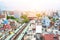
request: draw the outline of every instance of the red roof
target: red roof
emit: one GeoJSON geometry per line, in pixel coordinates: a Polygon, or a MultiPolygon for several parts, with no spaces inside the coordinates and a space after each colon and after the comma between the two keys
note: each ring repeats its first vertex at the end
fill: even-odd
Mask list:
{"type": "Polygon", "coordinates": [[[54,35],[52,34],[45,34],[44,37],[45,40],[54,40],[54,35]]]}
{"type": "Polygon", "coordinates": [[[31,20],[35,18],[37,17],[35,17],[27,17],[31,20]]]}

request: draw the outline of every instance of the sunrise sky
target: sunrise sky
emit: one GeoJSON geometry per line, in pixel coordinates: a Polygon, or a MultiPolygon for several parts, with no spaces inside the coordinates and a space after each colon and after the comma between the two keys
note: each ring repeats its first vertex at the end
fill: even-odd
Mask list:
{"type": "Polygon", "coordinates": [[[3,10],[23,10],[21,11],[30,10],[40,11],[43,10],[52,10],[50,9],[56,10],[60,10],[60,0],[0,0],[0,9],[3,10]]]}

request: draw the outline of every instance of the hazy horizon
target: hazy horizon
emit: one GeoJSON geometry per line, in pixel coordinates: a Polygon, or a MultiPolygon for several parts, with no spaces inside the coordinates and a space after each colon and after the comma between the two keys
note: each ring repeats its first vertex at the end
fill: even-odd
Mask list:
{"type": "Polygon", "coordinates": [[[29,10],[35,11],[48,10],[60,10],[60,0],[0,0],[0,9],[3,10],[16,10],[27,11],[31,11],[29,10]]]}

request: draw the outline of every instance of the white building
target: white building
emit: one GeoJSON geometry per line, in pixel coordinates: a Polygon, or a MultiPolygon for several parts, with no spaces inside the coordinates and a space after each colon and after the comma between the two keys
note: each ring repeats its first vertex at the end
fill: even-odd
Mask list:
{"type": "Polygon", "coordinates": [[[42,33],[42,25],[36,25],[36,33],[42,33]]]}

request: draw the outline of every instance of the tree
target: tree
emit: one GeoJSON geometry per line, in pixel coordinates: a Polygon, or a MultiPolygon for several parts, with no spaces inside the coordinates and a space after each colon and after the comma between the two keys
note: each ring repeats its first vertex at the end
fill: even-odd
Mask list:
{"type": "Polygon", "coordinates": [[[7,19],[15,19],[15,17],[11,16],[7,16],[7,19]]]}
{"type": "Polygon", "coordinates": [[[7,16],[7,19],[12,19],[18,22],[19,22],[19,19],[14,17],[15,16],[7,16]]]}
{"type": "Polygon", "coordinates": [[[28,23],[29,21],[29,17],[28,19],[27,15],[22,15],[21,18],[25,19],[21,22],[24,23],[28,23]]]}
{"type": "Polygon", "coordinates": [[[27,15],[22,15],[21,18],[26,19],[27,17],[27,15]]]}
{"type": "Polygon", "coordinates": [[[56,18],[52,18],[52,21],[55,22],[55,21],[60,19],[56,18]]]}
{"type": "Polygon", "coordinates": [[[37,18],[39,19],[41,16],[42,15],[38,13],[37,15],[36,13],[37,18]]]}

